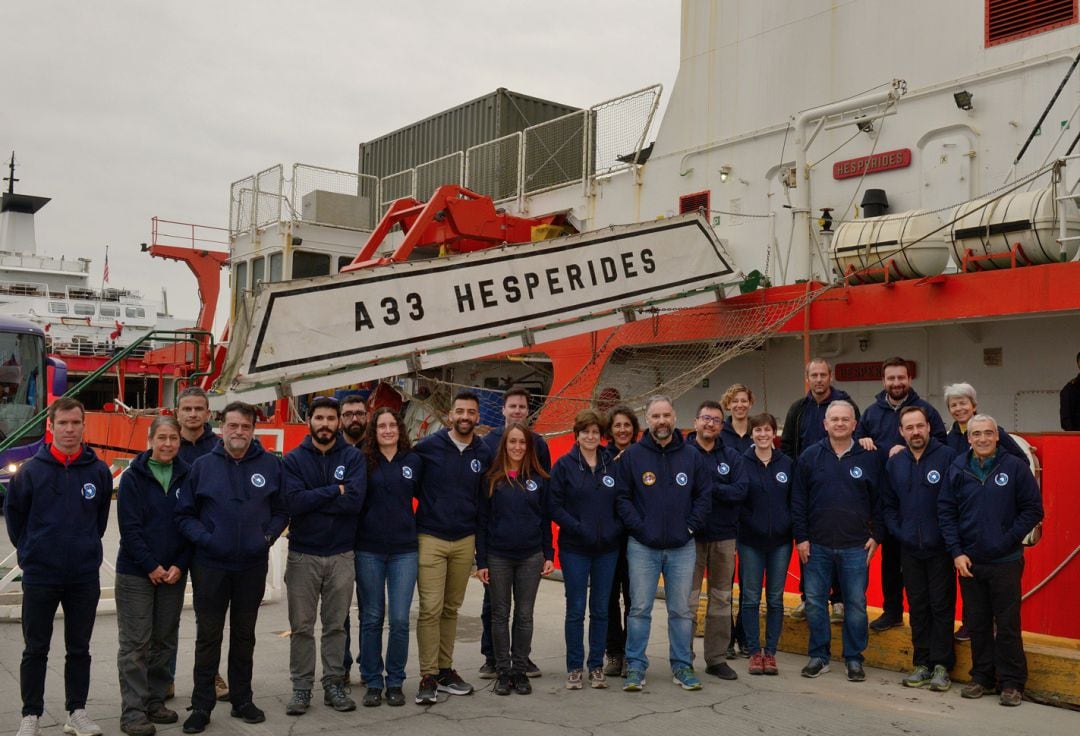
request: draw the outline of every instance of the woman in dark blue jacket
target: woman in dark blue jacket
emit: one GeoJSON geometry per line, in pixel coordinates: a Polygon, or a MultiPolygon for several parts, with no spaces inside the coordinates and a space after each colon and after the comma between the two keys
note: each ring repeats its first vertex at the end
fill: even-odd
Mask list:
{"type": "Polygon", "coordinates": [[[750,675],[778,675],[775,655],[784,616],[783,594],[786,576],[792,553],[792,526],[790,504],[793,470],[793,461],[774,447],[776,420],[771,414],[763,413],[750,418],[749,423],[753,447],[746,452],[744,466],[749,477],[749,493],[740,511],[737,547],[740,567],[740,617],[750,655],[749,670],[750,675]],[[759,613],[763,578],[765,579],[767,606],[765,644],[761,647],[759,613]]]}
{"type": "MultiPolygon", "coordinates": [[[[629,578],[626,554],[627,536],[622,534],[608,607],[605,676],[616,677],[625,675],[625,651],[627,616],[630,609],[629,578]]],[[[613,461],[617,461],[622,452],[636,441],[640,433],[639,421],[633,409],[625,405],[616,405],[608,414],[607,443],[603,449],[613,461]]]]}
{"type": "Polygon", "coordinates": [[[121,730],[132,736],[147,736],[155,731],[154,723],[175,723],[179,715],[163,705],[172,679],[170,664],[176,656],[178,627],[184,600],[191,549],[174,524],[173,515],[179,489],[190,467],[177,456],[180,445],[180,426],[175,417],[162,415],[153,420],[149,433],[149,449],[137,456],[121,478],[117,499],[117,514],[121,536],[116,566],[115,594],[119,635],[118,669],[122,701],[121,730]]]}
{"type": "Polygon", "coordinates": [[[600,447],[606,421],[595,411],[590,409],[578,413],[572,428],[576,442],[572,449],[555,463],[549,485],[549,507],[551,519],[559,525],[559,557],[563,574],[567,608],[564,629],[568,678],[566,689],[581,689],[583,685],[583,667],[586,663],[583,643],[586,600],[589,606],[589,623],[588,682],[594,688],[607,688],[607,683],[603,668],[610,594],[620,548],[623,543],[623,530],[615,510],[614,465],[600,447]]]}
{"type": "Polygon", "coordinates": [[[387,703],[393,706],[403,705],[405,701],[402,689],[408,655],[409,617],[417,575],[418,547],[413,502],[421,479],[422,465],[420,457],[413,452],[403,422],[389,407],[380,407],[368,422],[363,446],[367,461],[367,491],[355,542],[357,577],[361,606],[360,670],[368,689],[363,700],[365,707],[381,704],[384,684],[387,703]],[[389,620],[385,665],[382,651],[382,630],[388,612],[389,620]]]}
{"type": "Polygon", "coordinates": [[[486,496],[480,500],[476,536],[478,578],[489,587],[492,611],[491,627],[497,674],[494,693],[507,696],[512,689],[520,694],[530,694],[532,689],[526,674],[533,632],[533,610],[541,576],[549,575],[554,569],[551,525],[547,512],[547,474],[540,466],[531,431],[522,424],[514,423],[506,428],[486,479],[486,496]],[[510,628],[511,598],[513,602],[513,637],[510,628]]]}

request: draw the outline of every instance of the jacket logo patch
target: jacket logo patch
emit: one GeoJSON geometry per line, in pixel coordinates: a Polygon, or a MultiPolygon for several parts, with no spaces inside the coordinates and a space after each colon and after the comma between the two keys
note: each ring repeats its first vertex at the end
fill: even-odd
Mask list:
{"type": "Polygon", "coordinates": [[[95,498],[97,491],[96,486],[92,483],[87,483],[82,487],[81,492],[85,500],[91,500],[95,498]]]}
{"type": "Polygon", "coordinates": [[[862,477],[863,473],[862,469],[858,466],[853,466],[849,471],[850,476],[853,478],[858,479],[862,477]]]}
{"type": "Polygon", "coordinates": [[[406,479],[413,479],[413,469],[409,466],[402,466],[402,476],[406,479]]]}
{"type": "Polygon", "coordinates": [[[940,472],[936,470],[932,470],[927,474],[926,479],[930,484],[936,484],[940,481],[941,477],[940,472]]]}
{"type": "Polygon", "coordinates": [[[480,473],[482,465],[478,459],[473,459],[470,463],[471,470],[475,473],[480,473]]]}
{"type": "Polygon", "coordinates": [[[999,486],[1005,486],[1009,481],[1009,476],[1005,473],[1002,472],[997,474],[994,479],[994,482],[999,486]]]}
{"type": "Polygon", "coordinates": [[[609,475],[604,475],[602,478],[603,485],[609,488],[614,487],[615,483],[614,479],[609,475]]]}
{"type": "Polygon", "coordinates": [[[785,483],[789,480],[787,474],[782,471],[776,474],[775,478],[777,482],[781,483],[785,483]]]}
{"type": "Polygon", "coordinates": [[[679,472],[675,477],[676,483],[680,486],[686,486],[688,482],[688,477],[686,473],[679,472]]]}
{"type": "Polygon", "coordinates": [[[342,480],[345,476],[345,467],[342,465],[340,465],[335,468],[334,475],[335,480],[342,480]]]}
{"type": "Polygon", "coordinates": [[[534,480],[530,479],[526,481],[525,486],[526,489],[531,492],[536,492],[538,488],[537,484],[534,480]]]}
{"type": "Polygon", "coordinates": [[[731,469],[727,463],[721,463],[717,466],[717,470],[720,475],[728,475],[731,469]]]}
{"type": "Polygon", "coordinates": [[[646,472],[642,474],[642,481],[645,486],[653,486],[656,482],[656,475],[650,471],[646,471],[646,472]]]}
{"type": "Polygon", "coordinates": [[[266,483],[266,480],[264,476],[258,473],[256,473],[251,476],[250,480],[253,486],[260,488],[264,487],[266,483]]]}

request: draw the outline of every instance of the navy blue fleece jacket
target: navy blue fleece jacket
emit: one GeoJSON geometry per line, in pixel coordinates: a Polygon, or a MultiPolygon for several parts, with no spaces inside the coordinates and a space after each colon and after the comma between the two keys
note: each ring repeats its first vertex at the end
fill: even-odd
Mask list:
{"type": "Polygon", "coordinates": [[[490,496],[486,494],[487,484],[485,480],[485,493],[480,499],[476,543],[476,562],[479,570],[488,567],[488,555],[520,560],[541,551],[545,560],[553,560],[552,532],[550,519],[547,513],[547,479],[537,476],[508,480],[504,478],[496,482],[490,496]]]}
{"type": "Polygon", "coordinates": [[[117,498],[117,517],[121,535],[116,567],[118,573],[140,576],[147,575],[159,566],[166,570],[173,565],[185,573],[190,565],[191,545],[179,532],[174,522],[174,515],[178,493],[191,467],[177,456],[172,463],[172,471],[168,489],[163,488],[149,467],[150,450],[146,450],[135,458],[121,477],[117,498]]]}
{"type": "Polygon", "coordinates": [[[938,497],[955,456],[953,449],[931,438],[919,459],[907,448],[890,458],[886,464],[885,482],[881,485],[882,515],[888,532],[901,541],[904,551],[913,556],[925,559],[945,553],[945,548],[937,518],[938,497]]]}
{"type": "Polygon", "coordinates": [[[461,451],[449,436],[450,429],[444,429],[421,440],[414,448],[425,466],[418,497],[419,502],[416,514],[417,532],[450,541],[461,539],[476,533],[478,503],[482,493],[486,493],[484,477],[491,464],[491,450],[477,436],[461,451]]]}
{"type": "Polygon", "coordinates": [[[284,456],[286,505],[289,515],[289,550],[295,552],[325,557],[349,551],[354,548],[359,516],[364,503],[367,486],[366,458],[339,435],[326,453],[316,447],[310,436],[304,438],[301,444],[284,456]]]}
{"type": "Polygon", "coordinates": [[[418,551],[416,523],[412,501],[418,494],[424,467],[419,456],[414,452],[403,453],[399,451],[389,462],[381,452],[376,453],[376,466],[369,468],[368,489],[357,532],[354,548],[361,551],[380,554],[397,554],[418,551]]]}
{"type": "Polygon", "coordinates": [[[181,437],[178,455],[186,464],[190,466],[200,457],[212,451],[221,441],[220,437],[214,433],[210,425],[206,424],[200,437],[193,442],[181,437]]]}
{"type": "Polygon", "coordinates": [[[718,437],[711,451],[707,451],[698,444],[695,432],[687,436],[687,444],[696,449],[702,454],[708,469],[714,472],[711,507],[704,528],[695,533],[696,540],[705,542],[730,540],[737,537],[741,505],[746,498],[749,489],[748,480],[741,452],[723,444],[718,437]]]}
{"type": "Polygon", "coordinates": [[[624,539],[624,530],[616,512],[615,465],[607,453],[598,448],[596,466],[592,469],[583,459],[576,443],[569,452],[556,461],[550,478],[548,500],[550,517],[559,527],[559,550],[582,555],[595,556],[619,549],[624,539]]]}
{"type": "Polygon", "coordinates": [[[865,450],[856,442],[839,458],[827,438],[806,449],[796,462],[792,501],[793,532],[797,543],[805,541],[838,549],[864,546],[870,536],[879,542],[884,538],[878,496],[883,470],[878,453],[865,450]]]}
{"type": "Polygon", "coordinates": [[[755,450],[752,446],[743,456],[749,482],[749,491],[745,502],[741,505],[738,534],[738,543],[762,549],[771,549],[784,544],[790,544],[792,540],[791,493],[794,480],[794,462],[780,450],[774,449],[769,464],[765,465],[756,455],[755,450]]]}

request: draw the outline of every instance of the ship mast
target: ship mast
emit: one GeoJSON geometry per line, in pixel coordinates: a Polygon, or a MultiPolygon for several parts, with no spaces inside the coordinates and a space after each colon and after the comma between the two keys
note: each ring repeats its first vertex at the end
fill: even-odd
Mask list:
{"type": "Polygon", "coordinates": [[[14,194],[14,183],[20,181],[15,176],[15,167],[16,167],[14,150],[12,153],[8,166],[9,170],[9,176],[3,179],[8,182],[8,194],[14,194]]]}

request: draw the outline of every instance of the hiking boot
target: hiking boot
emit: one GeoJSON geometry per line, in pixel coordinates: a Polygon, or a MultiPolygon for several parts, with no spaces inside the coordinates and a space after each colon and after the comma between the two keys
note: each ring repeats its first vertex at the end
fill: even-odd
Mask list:
{"type": "Polygon", "coordinates": [[[76,709],[70,714],[68,719],[63,728],[64,733],[73,734],[76,736],[101,736],[102,732],[101,728],[91,719],[85,709],[76,709]]]}
{"type": "Polygon", "coordinates": [[[863,682],[866,678],[865,672],[862,663],[856,660],[849,660],[846,664],[846,673],[848,681],[855,682],[863,682]]]}
{"type": "Polygon", "coordinates": [[[646,683],[644,671],[636,669],[629,669],[624,680],[623,691],[630,692],[638,692],[642,690],[646,683]]]}
{"type": "Polygon", "coordinates": [[[792,620],[799,621],[806,621],[805,601],[802,601],[793,609],[789,615],[792,620]]]}
{"type": "Polygon", "coordinates": [[[39,716],[33,715],[26,715],[22,719],[16,736],[39,736],[39,716]]]}
{"type": "Polygon", "coordinates": [[[493,679],[497,676],[497,672],[495,664],[493,660],[488,660],[479,668],[478,675],[479,679],[488,680],[493,679]]]}
{"type": "Polygon", "coordinates": [[[471,694],[474,689],[472,685],[464,681],[454,669],[440,670],[437,680],[438,691],[447,693],[453,695],[462,696],[471,694]]]}
{"type": "Polygon", "coordinates": [[[907,687],[911,687],[915,688],[929,685],[931,680],[931,672],[929,668],[923,665],[915,666],[915,670],[902,680],[902,684],[907,687]]]}
{"type": "Polygon", "coordinates": [[[978,682],[972,681],[965,685],[961,690],[961,697],[967,699],[979,699],[989,690],[978,682]]]}
{"type": "Polygon", "coordinates": [[[691,667],[681,667],[673,671],[673,682],[678,685],[684,690],[691,691],[701,690],[703,686],[691,667]]]}
{"type": "Polygon", "coordinates": [[[608,686],[606,676],[602,667],[597,667],[590,670],[588,678],[591,688],[598,689],[606,689],[608,686]]]}
{"type": "Polygon", "coordinates": [[[381,705],[382,701],[382,691],[377,688],[368,688],[362,700],[362,705],[366,707],[376,707],[381,705]]]}
{"type": "Polygon", "coordinates": [[[437,701],[437,696],[438,684],[436,678],[431,675],[422,675],[417,694],[414,701],[417,705],[434,705],[437,701]]]}
{"type": "Polygon", "coordinates": [[[844,620],[845,610],[843,602],[837,602],[833,604],[830,614],[830,623],[835,624],[843,624],[844,620]]]}
{"type": "Polygon", "coordinates": [[[621,655],[610,655],[607,656],[603,671],[606,676],[613,677],[618,677],[623,675],[623,667],[624,657],[621,655]]]}
{"type": "Polygon", "coordinates": [[[778,675],[778,669],[775,654],[769,653],[763,654],[763,673],[768,676],[773,676],[778,675]]]}
{"type": "Polygon", "coordinates": [[[160,703],[152,704],[147,708],[147,717],[152,723],[159,724],[170,724],[178,722],[179,718],[176,712],[166,707],[160,703]]]}
{"type": "Polygon", "coordinates": [[[520,695],[527,695],[532,693],[532,687],[526,672],[513,672],[511,675],[512,684],[515,692],[520,695]]]}
{"type": "Polygon", "coordinates": [[[895,627],[903,626],[903,620],[902,616],[898,616],[888,613],[883,613],[868,625],[871,630],[879,633],[895,627]]]}
{"type": "Polygon", "coordinates": [[[830,671],[829,663],[823,659],[814,657],[810,659],[808,663],[801,671],[801,676],[809,678],[815,678],[830,671]]]}
{"type": "Polygon", "coordinates": [[[506,696],[510,695],[513,685],[510,673],[506,672],[498,672],[493,689],[494,694],[502,696],[506,696]]]}
{"type": "Polygon", "coordinates": [[[528,678],[538,678],[542,676],[542,673],[540,669],[531,659],[527,659],[525,673],[528,678]]]}
{"type": "Polygon", "coordinates": [[[932,676],[930,680],[929,689],[935,692],[943,692],[948,691],[951,687],[951,680],[948,672],[943,665],[935,665],[932,676]]]}
{"type": "Polygon", "coordinates": [[[751,675],[764,675],[764,656],[760,651],[754,653],[751,657],[748,666],[748,673],[751,675]]]}
{"type": "Polygon", "coordinates": [[[302,715],[307,712],[310,706],[312,694],[311,690],[299,689],[294,689],[292,696],[286,707],[286,715],[302,715]]]}
{"type": "Polygon", "coordinates": [[[1006,706],[1013,707],[1021,705],[1022,699],[1022,693],[1019,689],[1013,688],[1004,688],[1001,692],[999,701],[1002,706],[1006,706]]]}
{"type": "Polygon", "coordinates": [[[202,733],[210,721],[210,716],[209,712],[197,709],[192,709],[191,714],[185,721],[182,727],[183,733],[190,734],[202,733]]]}
{"type": "Polygon", "coordinates": [[[401,687],[388,687],[386,690],[385,697],[387,704],[395,707],[404,705],[405,701],[405,697],[401,687]]]}
{"type": "Polygon", "coordinates": [[[153,736],[156,732],[156,727],[144,716],[121,724],[121,731],[129,736],[153,736]]]}
{"type": "Polygon", "coordinates": [[[242,719],[246,723],[253,724],[260,723],[265,721],[265,713],[250,701],[239,706],[234,706],[229,713],[231,717],[242,719]]]}
{"type": "Polygon", "coordinates": [[[565,686],[566,690],[579,690],[583,688],[583,671],[580,669],[576,669],[569,672],[565,686]]]}
{"type": "Polygon", "coordinates": [[[324,685],[324,705],[332,707],[335,711],[342,712],[349,712],[356,709],[356,703],[348,694],[344,686],[340,680],[333,680],[324,685]]]}
{"type": "Polygon", "coordinates": [[[215,696],[217,701],[222,702],[228,702],[230,693],[228,685],[221,675],[217,674],[214,681],[215,687],[215,696]]]}
{"type": "Polygon", "coordinates": [[[725,662],[720,662],[722,663],[707,666],[705,672],[710,675],[717,677],[724,680],[736,680],[738,677],[736,672],[725,662]]]}

